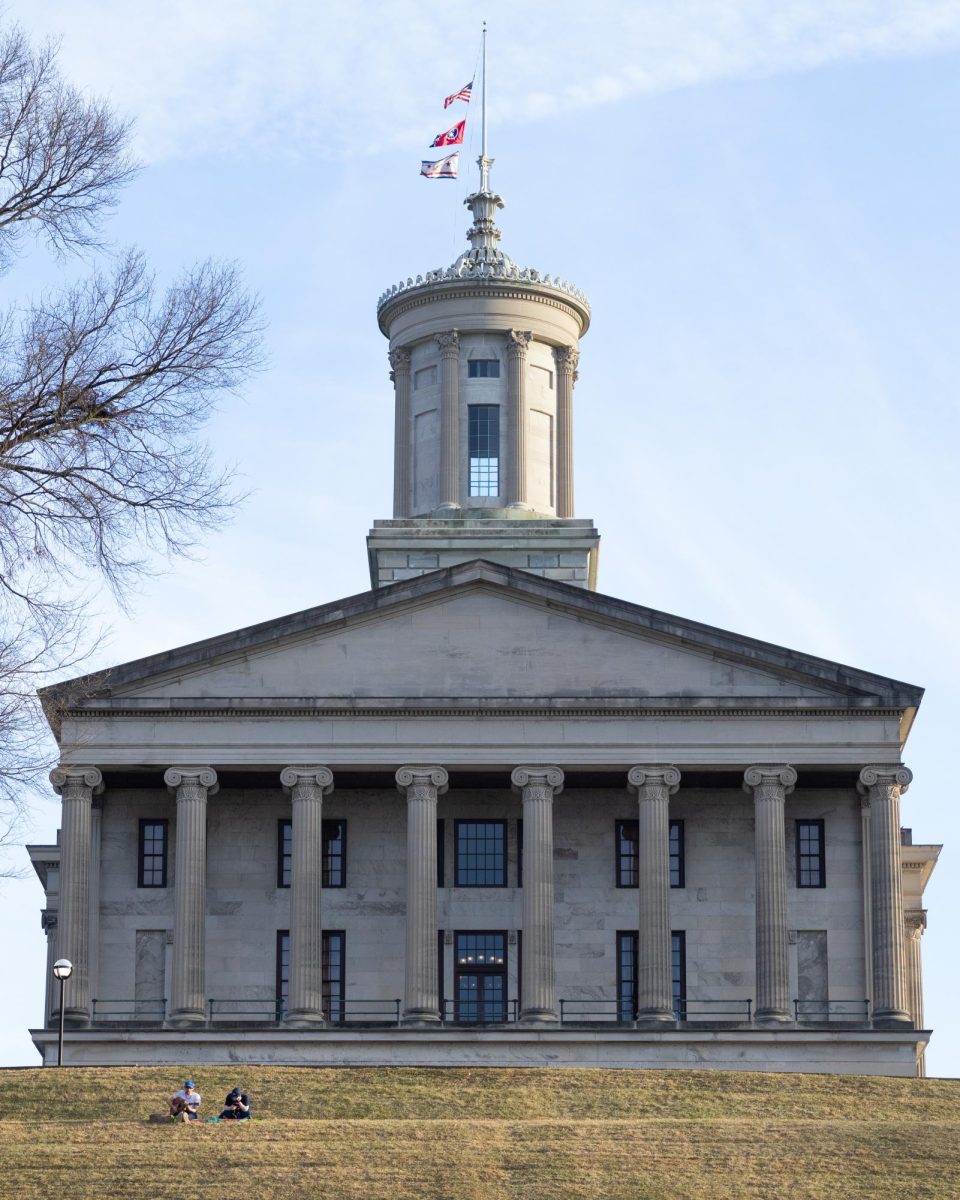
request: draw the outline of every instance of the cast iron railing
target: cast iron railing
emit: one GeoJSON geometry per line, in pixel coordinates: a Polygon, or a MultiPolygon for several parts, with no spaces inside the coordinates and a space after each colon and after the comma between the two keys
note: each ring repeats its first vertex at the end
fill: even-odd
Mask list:
{"type": "Polygon", "coordinates": [[[518,1003],[517,999],[507,1000],[484,1000],[480,999],[465,1001],[449,999],[441,1003],[441,1019],[444,1024],[461,1025],[491,1025],[516,1023],[518,1016],[518,1003]]]}
{"type": "Polygon", "coordinates": [[[809,1023],[835,1021],[870,1022],[870,1003],[869,999],[855,1000],[815,999],[794,999],[795,1020],[799,1023],[809,1023]]]}
{"type": "MultiPolygon", "coordinates": [[[[595,1023],[631,1025],[638,1019],[634,1006],[619,999],[560,999],[560,1023],[595,1023]]],[[[686,1023],[714,1023],[719,1021],[749,1023],[752,1019],[752,999],[690,999],[675,1001],[673,1012],[677,1020],[686,1023]]]]}
{"type": "MultiPolygon", "coordinates": [[[[351,998],[330,1001],[324,1018],[329,1025],[342,1025],[355,1023],[396,1025],[400,1023],[402,1001],[398,999],[372,999],[351,998]]],[[[210,1025],[218,1021],[273,1023],[280,1023],[286,1015],[286,1000],[274,997],[253,999],[224,997],[208,999],[208,1011],[210,1025]]]]}
{"type": "Polygon", "coordinates": [[[165,1018],[167,999],[148,1000],[140,999],[106,999],[94,998],[91,1003],[91,1022],[95,1024],[106,1021],[143,1021],[153,1023],[162,1023],[165,1018]]]}

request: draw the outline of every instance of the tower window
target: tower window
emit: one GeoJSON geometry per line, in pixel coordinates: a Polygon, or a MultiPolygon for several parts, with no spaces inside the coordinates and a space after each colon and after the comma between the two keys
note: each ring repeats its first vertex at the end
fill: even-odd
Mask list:
{"type": "Polygon", "coordinates": [[[469,471],[469,496],[499,496],[499,405],[469,405],[468,410],[469,471]]]}
{"type": "Polygon", "coordinates": [[[500,363],[498,359],[472,359],[468,361],[468,378],[500,378],[500,363]]]}

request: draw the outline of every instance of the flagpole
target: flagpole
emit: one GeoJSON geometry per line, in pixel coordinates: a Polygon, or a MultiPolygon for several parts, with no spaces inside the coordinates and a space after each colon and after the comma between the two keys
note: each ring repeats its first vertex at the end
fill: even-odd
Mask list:
{"type": "Polygon", "coordinates": [[[481,117],[482,135],[482,143],[480,165],[480,192],[489,192],[489,170],[490,162],[487,152],[487,117],[486,94],[487,73],[486,64],[486,49],[487,27],[485,20],[482,25],[482,86],[481,95],[482,113],[481,117]]]}

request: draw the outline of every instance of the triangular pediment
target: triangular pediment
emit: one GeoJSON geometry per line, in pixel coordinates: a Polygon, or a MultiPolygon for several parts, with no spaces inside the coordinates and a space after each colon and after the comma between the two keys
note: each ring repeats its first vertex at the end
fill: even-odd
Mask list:
{"type": "Polygon", "coordinates": [[[452,700],[507,701],[659,702],[697,706],[744,702],[756,706],[877,706],[906,708],[919,702],[921,689],[518,571],[478,560],[112,669],[96,690],[99,702],[274,701],[452,700]]]}

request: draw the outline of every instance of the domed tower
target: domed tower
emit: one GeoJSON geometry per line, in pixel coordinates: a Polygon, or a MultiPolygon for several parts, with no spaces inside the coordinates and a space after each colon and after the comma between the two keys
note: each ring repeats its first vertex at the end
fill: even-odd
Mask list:
{"type": "Polygon", "coordinates": [[[599,536],[591,521],[574,517],[572,406],[580,339],[589,326],[590,308],[585,295],[566,281],[518,266],[502,251],[494,217],[504,202],[489,186],[490,157],[480,155],[480,189],[465,200],[473,216],[468,247],[454,264],[389,288],[378,300],[378,323],[388,340],[395,395],[394,518],[376,521],[367,541],[373,587],[472,559],[484,558],[595,590],[599,536]]]}

